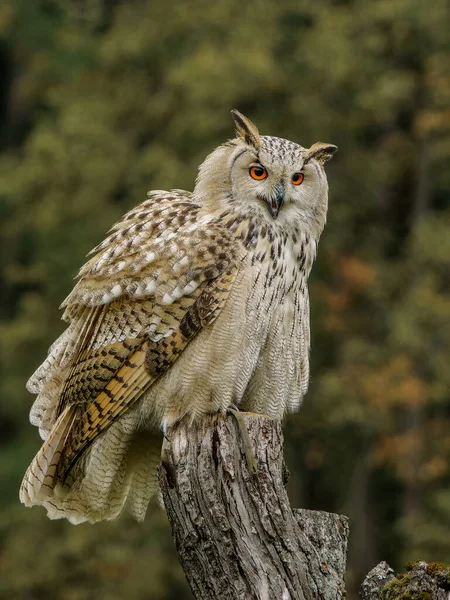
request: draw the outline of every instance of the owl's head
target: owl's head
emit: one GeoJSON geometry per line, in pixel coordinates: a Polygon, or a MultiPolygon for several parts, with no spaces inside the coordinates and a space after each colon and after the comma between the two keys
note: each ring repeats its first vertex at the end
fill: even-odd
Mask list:
{"type": "Polygon", "coordinates": [[[328,185],[324,167],[325,162],[330,159],[337,150],[335,145],[319,142],[307,149],[293,142],[280,138],[260,135],[255,125],[237,110],[233,110],[232,114],[236,127],[237,137],[217,148],[201,165],[194,193],[210,209],[225,207],[256,216],[260,219],[282,227],[293,220],[303,222],[313,234],[319,236],[325,224],[328,199],[328,185]]]}

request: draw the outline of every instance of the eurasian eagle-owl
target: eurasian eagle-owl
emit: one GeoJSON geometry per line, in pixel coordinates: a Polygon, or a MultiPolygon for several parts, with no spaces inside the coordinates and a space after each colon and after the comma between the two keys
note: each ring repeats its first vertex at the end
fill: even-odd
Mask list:
{"type": "Polygon", "coordinates": [[[255,125],[237,111],[233,111],[238,137],[219,146],[201,164],[193,193],[181,190],[149,192],[147,200],[126,214],[112,229],[112,233],[93,250],[94,256],[80,269],[79,280],[63,305],[68,328],[50,348],[48,357],[28,382],[28,390],[38,395],[31,410],[31,422],[38,427],[44,443],[24,477],[19,497],[25,505],[44,504],[51,518],[67,517],[73,523],[115,518],[125,508],[138,519],[143,519],[149,500],[157,490],[156,469],[160,458],[162,431],[182,418],[198,419],[207,413],[226,410],[231,405],[280,419],[287,413],[297,410],[308,387],[310,331],[307,281],[326,219],[329,188],[323,166],[338,148],[332,144],[317,143],[308,149],[281,138],[260,136],[255,125]]]}

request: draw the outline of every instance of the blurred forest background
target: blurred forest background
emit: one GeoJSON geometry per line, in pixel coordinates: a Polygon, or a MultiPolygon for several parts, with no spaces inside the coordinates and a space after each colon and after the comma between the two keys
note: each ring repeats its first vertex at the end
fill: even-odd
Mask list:
{"type": "Polygon", "coordinates": [[[311,281],[313,371],[310,390],[300,414],[288,418],[285,428],[292,505],[344,513],[351,518],[348,583],[352,599],[363,576],[382,558],[399,570],[405,560],[450,560],[450,166],[450,5],[448,0],[434,0],[425,6],[420,0],[222,1],[114,0],[0,0],[0,213],[1,217],[0,398],[0,597],[9,599],[120,600],[191,598],[176,558],[166,517],[158,507],[151,508],[143,525],[128,520],[77,527],[47,520],[42,508],[26,509],[18,503],[18,489],[24,471],[41,442],[28,420],[31,397],[24,384],[63,327],[57,308],[72,287],[72,280],[87,253],[121,214],[144,199],[148,189],[192,188],[198,164],[218,144],[234,136],[229,110],[235,107],[255,121],[263,134],[277,135],[309,145],[319,140],[337,144],[340,152],[327,168],[331,188],[329,216],[311,281]]]}

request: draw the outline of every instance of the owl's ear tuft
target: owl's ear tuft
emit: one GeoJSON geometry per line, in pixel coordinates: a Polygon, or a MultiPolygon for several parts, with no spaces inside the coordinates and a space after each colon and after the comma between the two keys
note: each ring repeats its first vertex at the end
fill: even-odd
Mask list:
{"type": "Polygon", "coordinates": [[[317,160],[320,164],[324,164],[326,161],[330,160],[337,151],[338,150],[337,146],[327,143],[317,142],[310,147],[306,152],[304,158],[304,164],[306,164],[313,159],[317,160]]]}
{"type": "Polygon", "coordinates": [[[238,111],[234,108],[231,113],[235,123],[237,135],[243,139],[246,143],[252,146],[257,150],[261,145],[261,141],[259,133],[257,127],[248,119],[238,111]]]}

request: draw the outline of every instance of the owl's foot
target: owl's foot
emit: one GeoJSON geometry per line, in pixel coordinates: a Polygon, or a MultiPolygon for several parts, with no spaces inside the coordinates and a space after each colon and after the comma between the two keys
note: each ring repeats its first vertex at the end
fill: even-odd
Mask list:
{"type": "Polygon", "coordinates": [[[235,405],[231,405],[227,410],[227,413],[233,415],[236,420],[239,427],[243,442],[245,455],[246,455],[247,465],[250,475],[258,475],[258,469],[255,457],[245,421],[242,414],[239,410],[235,405]]]}

